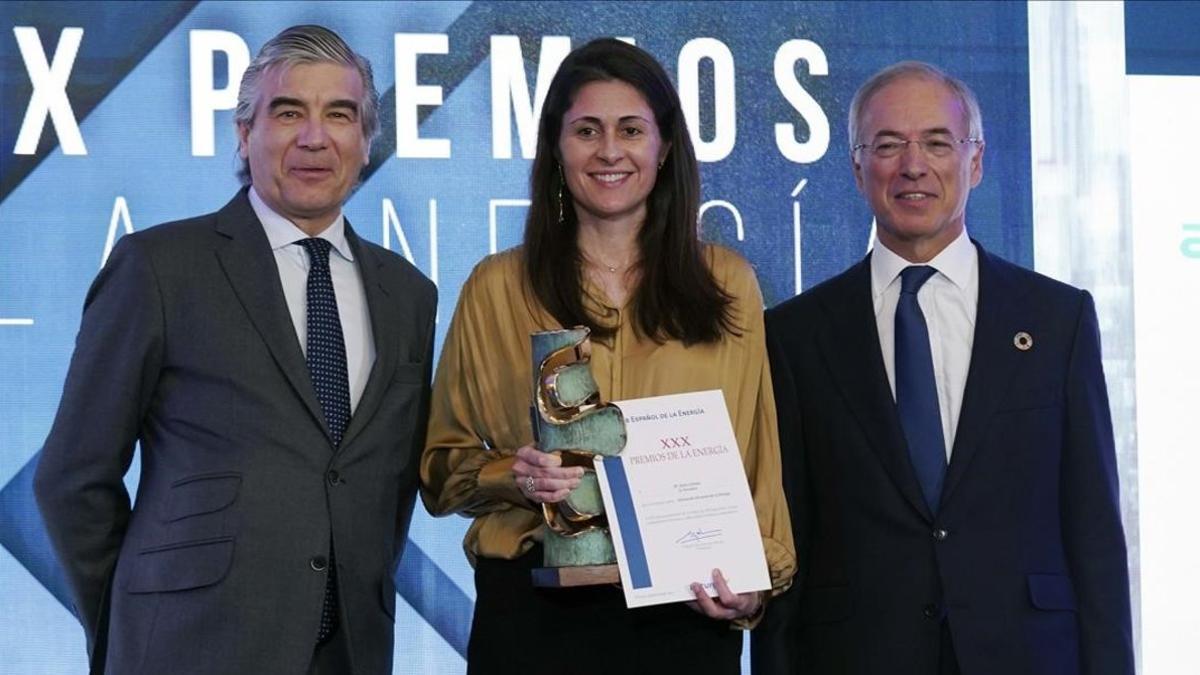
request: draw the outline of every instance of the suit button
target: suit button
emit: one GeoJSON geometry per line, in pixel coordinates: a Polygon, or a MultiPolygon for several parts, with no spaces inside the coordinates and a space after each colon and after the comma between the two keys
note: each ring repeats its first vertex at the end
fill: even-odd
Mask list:
{"type": "Polygon", "coordinates": [[[923,616],[928,619],[932,619],[937,617],[938,613],[938,606],[933,603],[929,603],[924,606],[923,611],[923,616]]]}
{"type": "Polygon", "coordinates": [[[311,569],[317,572],[324,572],[328,566],[328,560],[323,556],[316,556],[310,559],[310,565],[311,569]]]}
{"type": "Polygon", "coordinates": [[[933,538],[938,541],[944,541],[948,536],[948,531],[944,529],[935,529],[932,533],[933,538]]]}
{"type": "Polygon", "coordinates": [[[327,474],[327,480],[329,484],[335,486],[341,483],[340,477],[340,473],[336,470],[330,470],[327,474]]]}

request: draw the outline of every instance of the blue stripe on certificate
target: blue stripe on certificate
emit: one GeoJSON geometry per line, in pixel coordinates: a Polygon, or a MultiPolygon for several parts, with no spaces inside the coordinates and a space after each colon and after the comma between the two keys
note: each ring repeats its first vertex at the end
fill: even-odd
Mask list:
{"type": "Polygon", "coordinates": [[[619,526],[632,587],[636,589],[651,587],[652,583],[645,554],[644,547],[624,466],[621,457],[606,457],[603,462],[616,516],[619,526]]]}

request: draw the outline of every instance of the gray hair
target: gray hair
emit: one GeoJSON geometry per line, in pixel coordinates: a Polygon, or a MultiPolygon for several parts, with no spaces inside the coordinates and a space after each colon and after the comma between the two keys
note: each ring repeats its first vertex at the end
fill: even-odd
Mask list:
{"type": "MultiPolygon", "coordinates": [[[[360,118],[364,136],[369,143],[379,134],[379,96],[374,83],[372,66],[366,58],[352,50],[337,33],[319,25],[298,25],[285,29],[266,43],[244,72],[240,85],[234,119],[237,125],[252,126],[259,99],[261,78],[268,70],[280,66],[288,68],[301,64],[331,63],[352,67],[357,70],[363,83],[364,99],[360,118]]],[[[250,184],[249,162],[243,159],[236,174],[243,185],[250,184]]]]}
{"type": "Polygon", "coordinates": [[[976,95],[965,83],[929,63],[909,60],[900,62],[887,67],[872,75],[856,92],[851,102],[848,120],[848,135],[851,148],[864,141],[858,138],[859,128],[864,109],[869,99],[886,86],[900,79],[909,78],[927,79],[943,84],[961,101],[965,113],[969,137],[983,140],[984,134],[981,110],[976,95]]]}

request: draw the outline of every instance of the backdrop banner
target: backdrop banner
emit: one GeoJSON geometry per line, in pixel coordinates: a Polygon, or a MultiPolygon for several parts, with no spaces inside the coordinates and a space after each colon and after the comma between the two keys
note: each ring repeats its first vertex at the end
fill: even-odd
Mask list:
{"type": "MultiPolygon", "coordinates": [[[[968,229],[985,247],[1018,264],[1032,266],[1028,34],[1026,4],[1018,2],[926,3],[899,2],[805,3],[362,2],[348,3],[239,2],[9,2],[0,11],[0,472],[0,648],[6,672],[73,673],[83,670],[84,643],[32,497],[32,473],[60,396],[86,289],[119,237],[155,224],[217,210],[238,188],[233,108],[242,71],[264,41],[291,24],[318,23],[334,29],[373,63],[382,101],[382,129],[361,184],[345,208],[358,234],[407,256],[440,286],[438,349],[465,278],[482,257],[520,242],[538,110],[557,65],[572,47],[602,35],[629,39],[658,57],[679,87],[702,171],[702,236],[737,250],[754,264],[769,306],[833,275],[865,255],[873,218],[854,185],[845,128],[848,104],[857,86],[878,68],[903,59],[929,60],[969,83],[981,98],[987,142],[984,180],[969,200],[968,229]]],[[[460,548],[465,519],[432,520],[418,507],[397,580],[397,672],[461,673],[474,597],[472,575],[460,548]]]]}

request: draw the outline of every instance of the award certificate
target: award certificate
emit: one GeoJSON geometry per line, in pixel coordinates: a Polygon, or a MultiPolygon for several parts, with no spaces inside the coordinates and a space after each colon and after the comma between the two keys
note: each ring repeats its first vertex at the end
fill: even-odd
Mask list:
{"type": "Polygon", "coordinates": [[[711,597],[717,595],[712,580],[713,569],[720,569],[733,593],[741,593],[771,588],[758,522],[741,458],[722,393],[714,390],[615,402],[624,415],[628,437],[625,448],[618,457],[596,457],[595,465],[616,553],[627,607],[634,607],[693,600],[690,584],[702,583],[711,597]]]}

